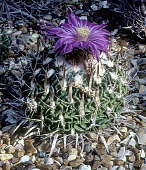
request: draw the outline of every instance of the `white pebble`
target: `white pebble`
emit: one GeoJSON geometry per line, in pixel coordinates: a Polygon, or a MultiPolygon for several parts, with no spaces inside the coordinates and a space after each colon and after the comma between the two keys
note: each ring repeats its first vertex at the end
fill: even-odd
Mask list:
{"type": "Polygon", "coordinates": [[[27,162],[31,159],[30,158],[28,155],[24,155],[21,159],[20,161],[23,162],[27,162]]]}

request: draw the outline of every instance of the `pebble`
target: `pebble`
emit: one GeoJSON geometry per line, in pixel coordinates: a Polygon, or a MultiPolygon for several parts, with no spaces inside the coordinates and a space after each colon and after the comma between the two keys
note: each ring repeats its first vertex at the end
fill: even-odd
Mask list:
{"type": "Polygon", "coordinates": [[[83,163],[84,161],[83,157],[82,159],[77,159],[70,162],[69,163],[70,166],[73,167],[77,167],[83,163]]]}
{"type": "Polygon", "coordinates": [[[44,158],[37,158],[36,161],[37,165],[41,165],[44,164],[44,158]]]}
{"type": "Polygon", "coordinates": [[[45,158],[44,161],[45,164],[48,165],[52,165],[54,163],[54,159],[50,158],[45,158]]]}
{"type": "Polygon", "coordinates": [[[43,17],[45,18],[43,19],[47,20],[51,20],[52,19],[52,15],[47,15],[43,17]]]}
{"type": "Polygon", "coordinates": [[[124,163],[124,161],[122,160],[115,160],[115,164],[118,165],[123,165],[124,163]]]}
{"type": "Polygon", "coordinates": [[[82,164],[84,165],[80,165],[79,170],[91,170],[91,166],[90,165],[86,165],[82,164]]]}
{"type": "Polygon", "coordinates": [[[93,154],[89,154],[85,156],[85,161],[88,163],[92,162],[94,158],[93,154]]]}
{"type": "Polygon", "coordinates": [[[90,152],[92,148],[90,144],[85,144],[84,148],[84,152],[89,153],[90,152]]]}
{"type": "Polygon", "coordinates": [[[24,162],[28,162],[30,160],[30,156],[26,155],[23,155],[25,156],[21,157],[20,161],[24,163],[24,162]]]}
{"type": "Polygon", "coordinates": [[[1,154],[5,154],[6,153],[5,149],[7,146],[8,145],[4,144],[0,147],[0,152],[1,154]]]}
{"type": "Polygon", "coordinates": [[[37,156],[41,158],[45,158],[46,156],[46,152],[42,151],[38,151],[37,156]]]}
{"type": "Polygon", "coordinates": [[[15,157],[20,158],[24,156],[25,152],[24,150],[20,149],[16,149],[16,150],[14,154],[15,157]]]}
{"type": "Polygon", "coordinates": [[[60,170],[72,170],[72,167],[70,166],[64,166],[64,165],[60,167],[60,170]]]}
{"type": "Polygon", "coordinates": [[[13,158],[13,155],[11,154],[0,154],[0,160],[2,161],[9,160],[13,158]]]}
{"type": "Polygon", "coordinates": [[[103,168],[98,168],[95,170],[109,170],[105,167],[101,167],[103,168]]]}
{"type": "Polygon", "coordinates": [[[7,162],[3,164],[2,169],[5,170],[10,170],[11,168],[11,167],[9,162],[7,162]]]}
{"type": "Polygon", "coordinates": [[[135,162],[136,158],[135,160],[135,157],[133,153],[132,155],[128,157],[129,162],[132,162],[130,163],[135,162]]]}
{"type": "Polygon", "coordinates": [[[81,16],[80,19],[87,20],[87,16],[81,16]]]}
{"type": "Polygon", "coordinates": [[[141,168],[139,169],[142,170],[146,170],[146,164],[142,164],[141,168]]]}
{"type": "Polygon", "coordinates": [[[146,127],[142,127],[144,128],[140,128],[138,131],[136,135],[137,135],[138,141],[139,144],[146,145],[146,127]]]}
{"type": "Polygon", "coordinates": [[[12,152],[12,155],[15,151],[15,147],[11,145],[10,145],[5,148],[6,152],[7,153],[11,154],[12,152]]]}
{"type": "Polygon", "coordinates": [[[72,148],[69,154],[68,161],[72,161],[76,159],[77,157],[78,152],[76,148],[72,148]]]}
{"type": "Polygon", "coordinates": [[[33,146],[34,140],[30,139],[28,139],[24,141],[24,144],[25,148],[24,146],[26,154],[29,154],[30,156],[37,153],[37,151],[35,147],[33,146]]]}
{"type": "Polygon", "coordinates": [[[93,11],[97,11],[98,9],[98,7],[94,4],[92,5],[91,6],[91,7],[93,11]]]}

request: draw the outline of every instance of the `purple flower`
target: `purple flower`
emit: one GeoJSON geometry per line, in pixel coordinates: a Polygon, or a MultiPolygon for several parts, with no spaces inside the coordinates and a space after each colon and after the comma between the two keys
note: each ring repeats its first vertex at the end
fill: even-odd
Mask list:
{"type": "Polygon", "coordinates": [[[107,26],[104,24],[99,25],[92,23],[91,23],[86,20],[78,18],[80,17],[75,16],[71,9],[69,11],[68,18],[68,22],[64,24],[61,24],[60,27],[53,27],[55,26],[50,27],[50,26],[46,28],[47,34],[48,37],[52,36],[56,36],[58,39],[55,45],[55,49],[58,53],[63,54],[65,54],[73,51],[74,48],[78,48],[84,50],[89,50],[98,60],[99,58],[100,52],[102,51],[106,53],[108,52],[108,48],[110,41],[109,42],[109,37],[110,33],[107,30],[103,29],[107,26]]]}

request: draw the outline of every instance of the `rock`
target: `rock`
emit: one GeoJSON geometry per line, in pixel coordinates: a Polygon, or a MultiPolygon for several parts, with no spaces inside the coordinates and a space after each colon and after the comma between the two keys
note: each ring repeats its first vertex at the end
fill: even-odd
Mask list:
{"type": "Polygon", "coordinates": [[[14,154],[15,157],[20,158],[24,156],[25,152],[24,150],[20,149],[16,149],[16,150],[14,154]]]}
{"type": "Polygon", "coordinates": [[[142,127],[141,129],[140,127],[136,135],[138,139],[138,143],[144,145],[146,145],[146,127],[142,127]]]}
{"type": "Polygon", "coordinates": [[[91,7],[93,11],[97,11],[98,9],[98,7],[94,4],[92,5],[91,6],[91,7]]]}
{"type": "Polygon", "coordinates": [[[19,158],[13,157],[11,161],[13,163],[11,164],[15,164],[19,162],[19,158]]]}
{"type": "Polygon", "coordinates": [[[81,16],[80,19],[82,19],[87,20],[87,16],[81,16]]]}
{"type": "Polygon", "coordinates": [[[47,15],[43,17],[45,18],[44,19],[49,21],[50,20],[52,19],[52,15],[47,15]]]}
{"type": "Polygon", "coordinates": [[[134,147],[134,149],[136,144],[137,144],[134,138],[131,138],[128,144],[130,146],[134,147]]]}
{"type": "Polygon", "coordinates": [[[133,162],[135,162],[136,158],[135,160],[135,155],[133,153],[132,155],[128,157],[128,161],[132,163],[133,162]]]}
{"type": "Polygon", "coordinates": [[[12,152],[12,155],[15,151],[15,147],[11,145],[10,145],[5,148],[6,152],[6,153],[11,154],[12,152]]]}
{"type": "Polygon", "coordinates": [[[91,166],[90,165],[86,165],[82,164],[84,165],[80,165],[79,170],[91,170],[91,166]]]}
{"type": "Polygon", "coordinates": [[[30,156],[26,155],[23,156],[23,158],[22,156],[20,160],[22,163],[27,162],[30,160],[30,156]]]}
{"type": "Polygon", "coordinates": [[[13,155],[11,154],[0,154],[0,160],[2,161],[9,160],[13,158],[13,155]]]}
{"type": "Polygon", "coordinates": [[[1,154],[5,154],[6,153],[5,149],[7,146],[8,145],[4,144],[0,147],[0,152],[1,154]]]}
{"type": "Polygon", "coordinates": [[[44,158],[36,158],[36,163],[37,165],[41,165],[44,164],[44,158]]]}
{"type": "Polygon", "coordinates": [[[146,170],[146,164],[142,164],[141,168],[139,169],[142,170],[146,170]]]}
{"type": "Polygon", "coordinates": [[[70,162],[66,159],[64,159],[64,165],[66,165],[66,167],[69,163],[70,162]]]}
{"type": "Polygon", "coordinates": [[[32,155],[30,159],[34,164],[36,160],[36,156],[34,155],[32,155]]]}
{"type": "Polygon", "coordinates": [[[127,127],[121,127],[120,132],[125,133],[127,133],[128,130],[127,127]]]}
{"type": "Polygon", "coordinates": [[[94,161],[92,167],[92,169],[96,169],[101,165],[100,161],[94,161]]]}
{"type": "Polygon", "coordinates": [[[90,152],[92,148],[90,144],[85,144],[84,148],[84,152],[89,153],[90,152]]]}
{"type": "Polygon", "coordinates": [[[103,168],[98,168],[95,170],[109,170],[105,167],[101,167],[103,168]]]}
{"type": "Polygon", "coordinates": [[[118,160],[122,160],[125,161],[126,159],[125,153],[126,151],[125,146],[123,147],[121,147],[119,151],[117,156],[118,160]]]}
{"type": "Polygon", "coordinates": [[[70,166],[64,166],[64,165],[60,167],[60,170],[72,170],[72,167],[70,166]]]}
{"type": "Polygon", "coordinates": [[[121,166],[117,169],[120,170],[125,170],[125,167],[121,166]]]}
{"type": "Polygon", "coordinates": [[[38,151],[37,156],[41,158],[45,158],[46,156],[46,152],[42,151],[38,151]]]}
{"type": "Polygon", "coordinates": [[[78,152],[76,148],[72,148],[69,154],[68,161],[72,161],[76,159],[77,157],[78,152]]]}
{"type": "Polygon", "coordinates": [[[44,161],[45,164],[48,165],[52,165],[54,162],[55,161],[51,158],[45,158],[44,161]]]}
{"type": "Polygon", "coordinates": [[[118,135],[116,134],[113,135],[108,138],[107,145],[111,145],[114,141],[116,141],[120,142],[121,141],[118,135]]]}
{"type": "Polygon", "coordinates": [[[85,162],[89,163],[92,162],[94,158],[93,154],[89,154],[85,156],[85,162]]]}
{"type": "Polygon", "coordinates": [[[26,154],[29,154],[30,156],[37,153],[37,149],[33,146],[34,140],[30,139],[28,139],[24,141],[24,147],[26,154]]]}
{"type": "Polygon", "coordinates": [[[8,160],[7,162],[3,164],[2,169],[5,170],[10,170],[11,168],[11,166],[8,160]]]}
{"type": "Polygon", "coordinates": [[[122,160],[115,160],[115,164],[118,165],[123,165],[124,163],[124,161],[122,160]]]}
{"type": "Polygon", "coordinates": [[[69,163],[70,166],[73,167],[77,167],[83,163],[84,161],[83,157],[82,159],[77,159],[70,162],[69,163]]]}

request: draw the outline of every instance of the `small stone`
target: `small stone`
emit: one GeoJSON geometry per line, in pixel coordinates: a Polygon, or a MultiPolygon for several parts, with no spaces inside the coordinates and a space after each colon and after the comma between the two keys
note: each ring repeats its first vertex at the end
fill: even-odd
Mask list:
{"type": "Polygon", "coordinates": [[[125,133],[127,133],[127,127],[121,127],[120,132],[125,133]]]}
{"type": "Polygon", "coordinates": [[[41,165],[44,164],[44,158],[37,158],[36,161],[37,165],[41,165]]]}
{"type": "Polygon", "coordinates": [[[92,149],[90,144],[85,144],[84,148],[84,152],[89,153],[91,150],[92,149]]]}
{"type": "Polygon", "coordinates": [[[36,156],[34,155],[31,156],[31,161],[34,163],[36,160],[36,156]]]}
{"type": "Polygon", "coordinates": [[[144,128],[140,128],[137,133],[138,143],[144,145],[146,145],[146,127],[142,127],[144,128]]]}
{"type": "Polygon", "coordinates": [[[15,151],[15,147],[11,145],[10,145],[5,148],[6,152],[7,153],[11,154],[12,152],[12,155],[15,151]]]}
{"type": "Polygon", "coordinates": [[[87,20],[87,16],[81,16],[80,19],[82,19],[87,20]]]}
{"type": "Polygon", "coordinates": [[[55,161],[51,158],[45,158],[44,161],[45,164],[48,165],[52,165],[54,162],[55,161]]]}
{"type": "Polygon", "coordinates": [[[61,157],[55,157],[54,159],[60,163],[61,164],[63,164],[63,158],[61,157]]]}
{"type": "Polygon", "coordinates": [[[80,165],[79,170],[91,170],[91,166],[90,165],[86,165],[82,164],[84,165],[80,165]]]}
{"type": "Polygon", "coordinates": [[[118,165],[123,165],[124,163],[124,161],[122,160],[115,160],[115,164],[118,165]]]}
{"type": "Polygon", "coordinates": [[[24,45],[20,44],[19,45],[19,49],[22,51],[24,51],[25,47],[24,45]]]}
{"type": "Polygon", "coordinates": [[[17,32],[13,33],[13,36],[20,36],[22,33],[22,31],[15,31],[17,32]]]}
{"type": "Polygon", "coordinates": [[[64,166],[64,165],[60,167],[60,170],[72,170],[72,167],[70,166],[64,166]]]}
{"type": "Polygon", "coordinates": [[[117,169],[120,170],[126,170],[125,167],[121,166],[117,169]]]}
{"type": "Polygon", "coordinates": [[[6,153],[5,149],[7,146],[8,145],[4,144],[0,147],[0,152],[1,154],[5,154],[6,153]]]}
{"type": "Polygon", "coordinates": [[[91,6],[91,7],[93,11],[97,11],[98,9],[98,7],[94,4],[92,5],[91,6]]]}
{"type": "Polygon", "coordinates": [[[94,141],[91,145],[91,146],[94,150],[97,146],[97,143],[95,142],[94,141]]]}
{"type": "Polygon", "coordinates": [[[70,162],[69,163],[70,166],[73,167],[77,167],[83,163],[84,161],[83,157],[82,159],[77,159],[70,162]]]}
{"type": "Polygon", "coordinates": [[[21,159],[20,161],[24,163],[24,162],[28,162],[30,160],[30,156],[26,155],[24,155],[21,159]]]}
{"type": "Polygon", "coordinates": [[[69,163],[70,162],[66,159],[64,159],[64,165],[66,165],[66,167],[69,163]]]}
{"type": "Polygon", "coordinates": [[[19,158],[17,158],[13,157],[11,161],[12,161],[12,164],[15,164],[19,162],[19,158]]]}
{"type": "Polygon", "coordinates": [[[3,170],[10,170],[11,168],[10,163],[8,162],[6,163],[4,163],[2,167],[3,170]]]}
{"type": "Polygon", "coordinates": [[[101,161],[100,157],[96,155],[95,154],[94,160],[97,161],[101,161]]]}
{"type": "Polygon", "coordinates": [[[130,163],[135,162],[136,158],[135,160],[135,157],[133,153],[132,155],[128,157],[129,162],[132,162],[130,163]]]}
{"type": "Polygon", "coordinates": [[[105,167],[101,167],[103,168],[98,168],[95,170],[109,170],[105,167]]]}
{"type": "Polygon", "coordinates": [[[46,156],[46,152],[42,151],[38,151],[37,156],[41,158],[47,157],[46,156]]]}
{"type": "Polygon", "coordinates": [[[24,144],[25,147],[24,147],[26,154],[29,154],[30,156],[37,153],[37,151],[35,147],[33,146],[34,140],[30,139],[28,139],[24,141],[25,146],[24,144]]]}
{"type": "Polygon", "coordinates": [[[47,15],[43,17],[45,18],[43,19],[50,21],[48,20],[52,20],[52,15],[47,15]]]}
{"type": "Polygon", "coordinates": [[[92,169],[96,169],[101,165],[100,161],[94,161],[92,167],[92,169]]]}
{"type": "Polygon", "coordinates": [[[142,170],[146,170],[146,164],[142,164],[141,168],[139,169],[142,170]]]}
{"type": "Polygon", "coordinates": [[[24,156],[25,152],[24,150],[20,149],[16,149],[16,150],[14,154],[15,157],[20,158],[24,156]]]}
{"type": "Polygon", "coordinates": [[[2,161],[9,160],[13,158],[13,155],[11,154],[0,154],[0,160],[2,161]]]}
{"type": "Polygon", "coordinates": [[[89,154],[85,156],[85,161],[88,163],[92,162],[94,158],[93,154],[89,154]]]}
{"type": "Polygon", "coordinates": [[[76,148],[72,148],[69,154],[68,161],[72,161],[76,159],[77,157],[78,152],[76,148]]]}

